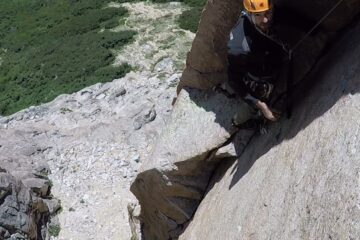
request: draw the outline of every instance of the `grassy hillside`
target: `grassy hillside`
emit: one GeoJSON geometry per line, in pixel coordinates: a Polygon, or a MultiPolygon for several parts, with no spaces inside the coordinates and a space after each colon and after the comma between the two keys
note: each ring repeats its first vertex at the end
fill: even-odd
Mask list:
{"type": "MultiPolygon", "coordinates": [[[[123,8],[105,8],[111,0],[8,0],[0,2],[0,115],[8,115],[24,108],[50,101],[60,94],[71,93],[98,82],[106,82],[123,76],[132,68],[126,64],[116,68],[111,66],[115,57],[110,50],[118,48],[132,41],[136,33],[131,31],[113,32],[107,30],[117,25],[120,19],[126,17],[127,11],[123,8]]],[[[196,31],[199,15],[206,0],[181,0],[193,8],[181,16],[179,20],[180,26],[191,31],[196,31]]],[[[169,0],[151,0],[156,3],[169,2],[169,0]]],[[[115,2],[131,2],[134,0],[118,0],[115,2]]]]}
{"type": "MultiPolygon", "coordinates": [[[[179,22],[179,26],[184,29],[189,30],[195,33],[197,30],[198,24],[202,10],[207,1],[208,0],[179,0],[179,1],[184,3],[191,7],[191,9],[184,12],[183,12],[178,21],[179,22]]],[[[153,2],[161,3],[174,1],[172,0],[150,0],[153,2]]]]}
{"type": "Polygon", "coordinates": [[[122,76],[131,69],[127,64],[116,68],[109,66],[115,58],[109,49],[120,47],[133,39],[134,32],[126,31],[117,33],[106,31],[99,33],[100,29],[114,26],[120,18],[125,17],[127,13],[123,8],[104,8],[106,1],[98,0],[9,0],[0,2],[0,14],[3,18],[0,22],[0,55],[1,59],[0,74],[0,115],[6,115],[32,105],[50,101],[61,93],[71,93],[91,84],[108,81],[122,76]]]}

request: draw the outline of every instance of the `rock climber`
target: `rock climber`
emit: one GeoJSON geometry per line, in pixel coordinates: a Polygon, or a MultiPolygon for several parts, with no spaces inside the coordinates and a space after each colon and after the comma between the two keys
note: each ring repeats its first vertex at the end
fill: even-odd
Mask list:
{"type": "MultiPolygon", "coordinates": [[[[279,114],[268,106],[268,101],[270,100],[276,81],[279,77],[281,70],[287,55],[285,44],[280,41],[274,33],[272,27],[276,18],[273,5],[270,0],[243,0],[243,4],[245,9],[230,34],[230,39],[228,43],[228,57],[229,65],[228,69],[229,85],[252,107],[263,115],[267,119],[271,121],[276,121],[279,114]]],[[[234,121],[235,126],[243,123],[235,116],[234,121]]]]}

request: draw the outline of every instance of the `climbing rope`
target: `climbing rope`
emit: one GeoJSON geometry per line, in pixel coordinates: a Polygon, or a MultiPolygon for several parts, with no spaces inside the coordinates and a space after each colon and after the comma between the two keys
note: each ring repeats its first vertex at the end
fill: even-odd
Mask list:
{"type": "Polygon", "coordinates": [[[288,69],[287,91],[287,118],[290,118],[292,114],[292,100],[290,99],[292,94],[293,76],[293,54],[296,49],[302,44],[317,27],[334,11],[344,0],[339,0],[319,21],[295,44],[288,52],[288,57],[289,62],[288,69]]]}
{"type": "Polygon", "coordinates": [[[329,16],[344,0],[340,0],[318,21],[306,34],[289,50],[289,54],[290,58],[292,57],[292,53],[296,50],[297,47],[301,45],[304,40],[308,38],[311,33],[329,16]]]}

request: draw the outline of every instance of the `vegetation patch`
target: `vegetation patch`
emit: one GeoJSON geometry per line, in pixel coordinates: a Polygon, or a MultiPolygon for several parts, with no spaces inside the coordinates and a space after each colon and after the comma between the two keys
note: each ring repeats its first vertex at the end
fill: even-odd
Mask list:
{"type": "MultiPolygon", "coordinates": [[[[111,2],[137,2],[146,0],[14,0],[7,1],[0,1],[0,13],[2,17],[0,23],[0,115],[8,115],[32,105],[38,105],[52,100],[59,95],[66,93],[70,94],[95,83],[111,81],[116,78],[121,78],[133,68],[129,64],[123,64],[116,67],[111,66],[115,59],[115,51],[111,49],[118,49],[134,40],[135,31],[124,31],[116,32],[109,30],[123,23],[128,14],[125,8],[118,8],[106,7],[111,2]]],[[[178,22],[181,28],[196,32],[201,11],[207,0],[179,0],[189,6],[190,10],[186,11],[179,17],[178,22]]],[[[166,3],[174,0],[149,0],[154,3],[166,3]]]]}
{"type": "Polygon", "coordinates": [[[53,226],[49,226],[48,231],[50,236],[56,237],[59,236],[60,230],[61,232],[61,227],[59,225],[55,225],[53,226]]]}
{"type": "Polygon", "coordinates": [[[182,0],[191,7],[191,9],[184,12],[183,12],[178,20],[179,26],[184,29],[195,33],[197,30],[201,15],[203,9],[207,1],[208,0],[182,0]]]}
{"type": "Polygon", "coordinates": [[[112,32],[107,30],[117,25],[121,19],[126,17],[127,11],[123,8],[106,8],[107,2],[102,0],[10,0],[8,1],[0,1],[0,14],[3,18],[0,22],[0,55],[1,59],[0,74],[0,115],[8,115],[24,108],[53,100],[57,96],[64,93],[71,93],[98,82],[105,82],[122,77],[132,69],[127,63],[117,67],[112,67],[115,57],[110,50],[119,48],[132,41],[135,32],[131,31],[112,32]]]}
{"type": "MultiPolygon", "coordinates": [[[[188,30],[195,33],[197,31],[198,25],[200,19],[201,13],[207,1],[208,0],[179,0],[179,2],[181,2],[189,6],[191,8],[190,9],[182,13],[179,18],[178,21],[179,26],[183,29],[188,30]]],[[[150,0],[151,2],[156,3],[161,3],[174,2],[174,0],[150,0]]],[[[123,3],[126,2],[134,2],[147,1],[145,0],[118,0],[117,2],[123,3]]]]}

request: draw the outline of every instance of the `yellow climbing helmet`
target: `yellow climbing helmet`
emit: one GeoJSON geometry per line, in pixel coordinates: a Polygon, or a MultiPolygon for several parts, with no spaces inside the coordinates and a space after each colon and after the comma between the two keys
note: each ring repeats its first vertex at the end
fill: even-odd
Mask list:
{"type": "Polygon", "coordinates": [[[266,11],[270,9],[270,0],[243,0],[243,4],[246,10],[247,11],[251,13],[255,13],[262,12],[266,11]]]}

